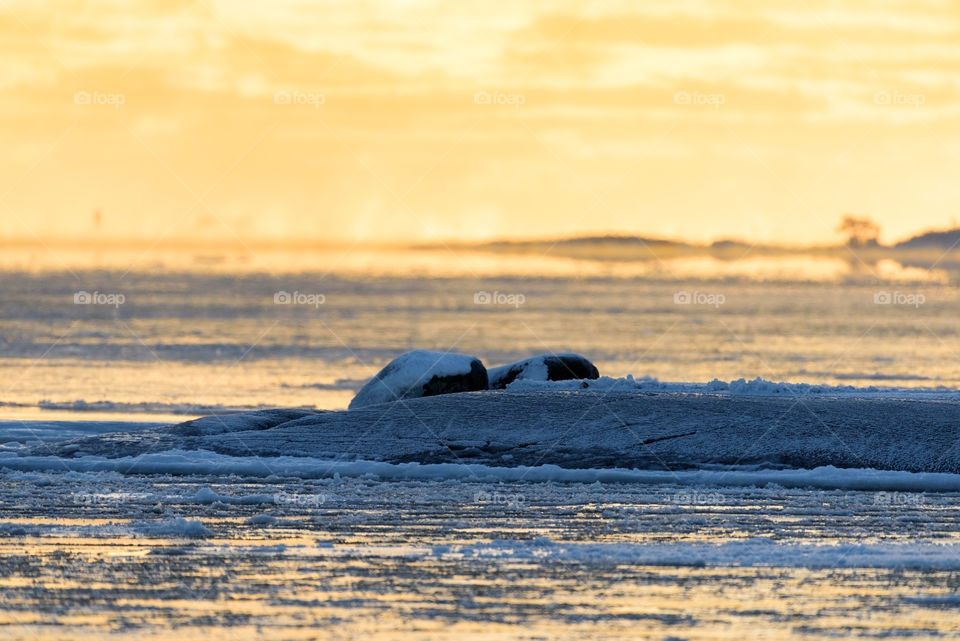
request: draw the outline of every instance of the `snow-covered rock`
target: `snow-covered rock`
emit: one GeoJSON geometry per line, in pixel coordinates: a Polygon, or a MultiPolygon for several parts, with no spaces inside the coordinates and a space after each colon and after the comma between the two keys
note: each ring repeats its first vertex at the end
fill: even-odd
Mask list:
{"type": "Polygon", "coordinates": [[[415,350],[397,357],[361,388],[349,405],[349,409],[404,399],[488,389],[488,377],[486,368],[478,358],[467,355],[415,350]]]}
{"type": "Polygon", "coordinates": [[[595,365],[583,356],[576,354],[544,354],[514,363],[490,369],[488,373],[490,389],[503,389],[515,380],[546,381],[593,379],[599,378],[599,372],[595,365]]]}
{"type": "MultiPolygon", "coordinates": [[[[236,425],[248,418],[250,430],[190,436],[174,426],[98,435],[55,443],[45,441],[14,450],[0,449],[0,471],[71,470],[74,474],[142,474],[330,477],[338,473],[428,474],[465,479],[484,476],[490,467],[514,469],[512,480],[617,480],[617,471],[602,477],[567,477],[572,469],[661,471],[665,483],[682,470],[712,471],[723,477],[733,470],[717,472],[717,465],[756,470],[853,468],[950,475],[949,484],[918,485],[909,491],[956,491],[960,486],[960,449],[957,438],[960,404],[956,401],[892,398],[887,396],[827,395],[696,393],[582,388],[578,382],[553,382],[556,387],[571,383],[578,389],[518,391],[511,389],[471,394],[449,394],[355,409],[308,414],[262,430],[262,414],[237,415],[236,425]]],[[[281,496],[223,492],[194,487],[182,500],[191,504],[282,505],[281,496]]],[[[910,489],[898,483],[891,486],[879,485],[871,489],[910,489]]],[[[809,483],[809,475],[795,482],[809,483]]]]}

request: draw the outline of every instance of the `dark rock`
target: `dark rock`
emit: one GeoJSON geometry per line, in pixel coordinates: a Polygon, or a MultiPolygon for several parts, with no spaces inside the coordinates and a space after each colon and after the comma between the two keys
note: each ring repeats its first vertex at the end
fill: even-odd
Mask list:
{"type": "Polygon", "coordinates": [[[416,350],[402,355],[392,361],[361,389],[349,405],[350,409],[397,400],[488,389],[488,379],[487,370],[479,359],[473,356],[416,350]]]}
{"type": "Polygon", "coordinates": [[[488,374],[490,389],[503,389],[516,379],[543,381],[549,381],[589,379],[599,379],[599,372],[595,365],[583,356],[575,354],[545,354],[511,364],[489,369],[488,374]]]}

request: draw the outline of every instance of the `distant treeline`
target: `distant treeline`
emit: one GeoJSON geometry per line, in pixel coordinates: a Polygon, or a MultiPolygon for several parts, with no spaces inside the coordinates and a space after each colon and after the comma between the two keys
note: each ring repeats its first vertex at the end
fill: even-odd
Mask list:
{"type": "Polygon", "coordinates": [[[926,232],[892,245],[882,245],[876,242],[864,243],[842,243],[834,246],[788,247],[726,239],[707,244],[701,244],[658,238],[622,235],[599,235],[557,239],[505,241],[486,242],[480,245],[483,249],[521,252],[547,248],[577,250],[605,248],[612,251],[651,250],[673,250],[684,253],[693,252],[724,252],[749,249],[770,252],[819,251],[841,248],[846,244],[862,248],[872,248],[879,250],[960,249],[960,227],[948,230],[926,232]]]}

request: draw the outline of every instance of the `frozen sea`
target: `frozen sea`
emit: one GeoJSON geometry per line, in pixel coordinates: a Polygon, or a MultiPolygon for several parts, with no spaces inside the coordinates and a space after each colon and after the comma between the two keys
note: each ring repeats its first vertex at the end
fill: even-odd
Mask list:
{"type": "Polygon", "coordinates": [[[635,264],[426,251],[204,252],[170,255],[143,247],[123,252],[10,250],[0,257],[0,639],[594,638],[711,639],[960,638],[960,475],[953,473],[960,433],[952,417],[960,397],[960,294],[955,273],[887,262],[870,266],[825,259],[635,264]],[[525,442],[525,420],[469,425],[428,411],[405,423],[396,417],[380,422],[410,429],[396,441],[370,438],[338,413],[366,379],[398,354],[416,348],[475,354],[491,367],[543,352],[579,352],[591,358],[608,378],[583,390],[578,384],[517,388],[503,398],[536,406],[538,394],[641,408],[623,424],[599,415],[582,422],[596,432],[550,432],[552,418],[525,442]],[[317,414],[292,426],[238,432],[235,414],[275,406],[317,414]],[[165,426],[213,413],[230,429],[168,436],[165,426]],[[719,429],[750,441],[739,458],[737,441],[692,423],[723,415],[719,429]],[[803,452],[761,456],[800,435],[803,452]],[[648,419],[664,407],[692,408],[671,420],[648,419]],[[931,434],[925,416],[942,418],[931,434]]]}

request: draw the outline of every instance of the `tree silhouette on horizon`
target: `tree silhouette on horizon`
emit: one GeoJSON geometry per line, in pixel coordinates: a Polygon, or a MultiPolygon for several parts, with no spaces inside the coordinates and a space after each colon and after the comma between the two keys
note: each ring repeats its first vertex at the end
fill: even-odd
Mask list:
{"type": "Polygon", "coordinates": [[[880,231],[880,226],[870,218],[866,216],[858,216],[847,213],[843,218],[836,230],[846,236],[845,245],[852,247],[869,247],[878,245],[878,238],[880,231]]]}

